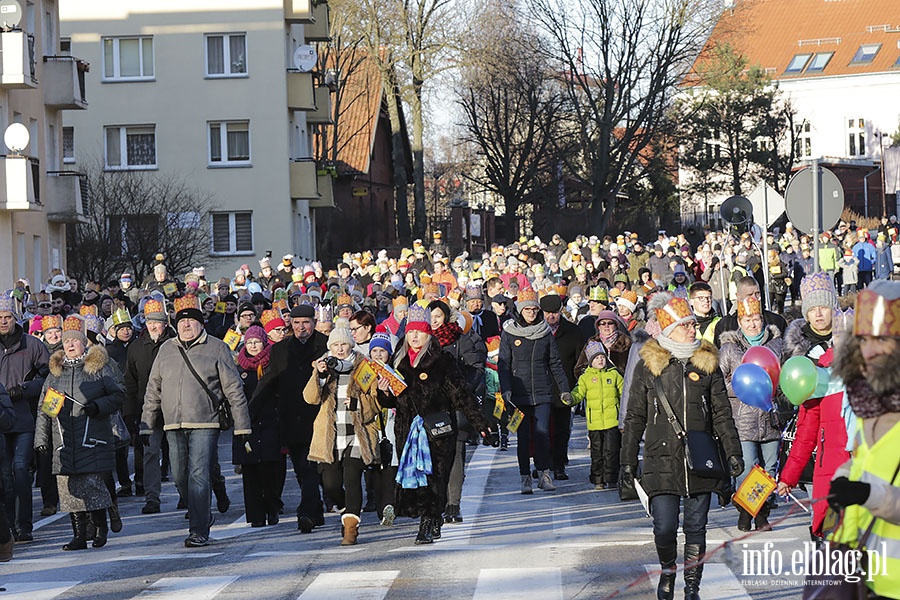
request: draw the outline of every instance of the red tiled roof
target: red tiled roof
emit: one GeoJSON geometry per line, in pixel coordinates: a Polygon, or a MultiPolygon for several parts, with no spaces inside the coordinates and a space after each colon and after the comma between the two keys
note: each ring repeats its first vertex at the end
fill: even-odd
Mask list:
{"type": "Polygon", "coordinates": [[[334,107],[339,113],[336,117],[338,140],[337,162],[339,171],[347,172],[368,173],[372,149],[382,104],[383,92],[382,80],[377,65],[364,52],[357,50],[345,63],[341,70],[345,73],[340,107],[334,107]]]}
{"type": "MultiPolygon", "coordinates": [[[[747,58],[749,65],[758,65],[766,70],[773,79],[809,78],[897,71],[900,58],[900,3],[896,0],[736,0],[734,9],[725,9],[707,44],[707,49],[719,44],[728,43],[740,54],[747,58]],[[834,52],[823,71],[810,73],[807,66],[801,73],[789,74],[784,73],[795,55],[834,52]],[[882,44],[871,63],[851,64],[862,44],[882,44]]],[[[703,53],[694,67],[703,61],[703,53]]]]}

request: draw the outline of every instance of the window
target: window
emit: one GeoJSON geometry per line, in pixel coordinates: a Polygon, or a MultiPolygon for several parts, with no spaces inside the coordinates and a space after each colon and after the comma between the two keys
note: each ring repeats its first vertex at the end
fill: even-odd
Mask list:
{"type": "Polygon", "coordinates": [[[242,33],[211,35],[206,35],[206,77],[243,77],[247,75],[246,45],[246,35],[242,33]]]}
{"type": "Polygon", "coordinates": [[[74,140],[74,127],[70,126],[65,126],[63,129],[63,162],[67,164],[75,163],[74,140]]]}
{"type": "Polygon", "coordinates": [[[108,220],[108,234],[109,242],[108,246],[112,255],[116,257],[129,257],[140,253],[148,248],[155,248],[159,247],[160,216],[155,214],[128,214],[126,215],[109,215],[108,220]]]}
{"type": "Polygon", "coordinates": [[[872,62],[877,54],[881,47],[880,43],[876,44],[865,44],[861,45],[852,59],[850,64],[868,64],[872,62]]]}
{"type": "Polygon", "coordinates": [[[103,52],[103,81],[123,81],[152,80],[154,76],[153,37],[115,37],[115,38],[102,38],[103,52]]]}
{"type": "Polygon", "coordinates": [[[810,62],[806,70],[807,73],[819,72],[823,72],[833,55],[833,52],[825,52],[823,53],[816,53],[810,62]]]}
{"type": "Polygon", "coordinates": [[[209,133],[209,165],[250,165],[250,150],[249,121],[230,121],[228,122],[212,122],[208,123],[209,133]]]}
{"type": "Polygon", "coordinates": [[[892,68],[900,68],[900,56],[898,56],[897,60],[896,60],[892,66],[894,67],[892,68]]]}
{"type": "Polygon", "coordinates": [[[111,126],[105,128],[105,168],[110,169],[143,169],[156,167],[155,125],[146,126],[111,126]]]}
{"type": "Polygon", "coordinates": [[[232,212],[228,213],[212,213],[212,254],[237,254],[242,253],[253,254],[252,212],[232,212]]]}
{"type": "Polygon", "coordinates": [[[862,118],[852,118],[848,120],[847,134],[848,132],[848,156],[865,156],[867,153],[865,142],[865,120],[862,118]]]}
{"type": "Polygon", "coordinates": [[[801,73],[809,60],[813,54],[805,53],[795,55],[788,66],[784,71],[788,74],[801,73]]]}
{"type": "Polygon", "coordinates": [[[811,143],[811,124],[807,121],[802,122],[804,123],[795,126],[795,154],[797,158],[808,158],[812,156],[811,143]]]}
{"type": "Polygon", "coordinates": [[[67,56],[71,55],[71,38],[67,37],[60,37],[60,55],[63,55],[67,56]]]}

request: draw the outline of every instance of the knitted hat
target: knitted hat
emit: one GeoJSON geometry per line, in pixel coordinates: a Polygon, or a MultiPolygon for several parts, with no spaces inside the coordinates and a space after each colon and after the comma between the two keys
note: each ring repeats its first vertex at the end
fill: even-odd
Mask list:
{"type": "Polygon", "coordinates": [[[466,288],[466,300],[479,299],[479,300],[483,299],[483,293],[481,285],[468,285],[466,288]]]}
{"type": "Polygon", "coordinates": [[[605,356],[607,354],[605,348],[601,342],[592,340],[587,343],[585,347],[585,353],[587,360],[589,366],[593,361],[596,356],[601,354],[605,356]]]}
{"type": "Polygon", "coordinates": [[[824,271],[821,271],[807,276],[802,279],[800,285],[800,294],[802,301],[802,312],[805,317],[812,308],[819,306],[826,307],[834,309],[838,308],[837,296],[832,277],[824,271]]]}
{"type": "Polygon", "coordinates": [[[528,289],[530,290],[521,290],[518,294],[516,302],[516,310],[521,313],[524,308],[531,307],[540,308],[538,301],[538,296],[536,291],[528,289]]]}
{"type": "Polygon", "coordinates": [[[617,300],[616,302],[618,306],[624,307],[633,312],[636,310],[638,299],[638,297],[636,293],[630,290],[625,290],[617,300]]]}
{"type": "Polygon", "coordinates": [[[42,319],[41,315],[36,315],[38,316],[33,317],[29,326],[28,332],[29,336],[43,331],[42,319]]]}
{"type": "Polygon", "coordinates": [[[413,331],[421,331],[432,335],[432,330],[430,323],[430,311],[426,308],[417,303],[411,306],[407,317],[406,332],[413,331]]]}
{"type": "Polygon", "coordinates": [[[261,340],[265,347],[268,343],[268,339],[267,332],[261,327],[257,325],[253,325],[247,329],[244,335],[245,342],[250,339],[254,339],[261,340]]]}
{"type": "Polygon", "coordinates": [[[753,296],[749,296],[737,304],[737,314],[738,318],[753,315],[762,315],[762,309],[760,301],[753,296]]]}
{"type": "Polygon", "coordinates": [[[189,318],[196,320],[202,324],[203,320],[199,299],[193,295],[185,295],[174,300],[174,307],[176,312],[175,319],[176,326],[180,320],[189,318]]]}
{"type": "Polygon", "coordinates": [[[6,294],[0,294],[0,312],[7,312],[12,313],[14,317],[17,316],[16,303],[15,299],[10,296],[6,294]]]}
{"type": "Polygon", "coordinates": [[[856,299],[854,326],[853,333],[857,336],[865,336],[900,337],[900,282],[895,282],[884,280],[876,280],[865,289],[860,291],[856,299]]]}
{"type": "Polygon", "coordinates": [[[144,317],[145,321],[152,322],[159,322],[168,323],[168,316],[162,302],[154,298],[150,298],[145,301],[143,309],[144,317]]]}
{"type": "Polygon", "coordinates": [[[87,338],[85,334],[85,325],[84,318],[79,315],[74,315],[74,314],[67,317],[63,323],[63,330],[61,338],[64,341],[68,339],[77,339],[83,344],[87,345],[87,338]]]}
{"type": "Polygon", "coordinates": [[[352,338],[350,330],[345,327],[337,327],[329,334],[327,346],[330,350],[334,344],[341,344],[345,343],[353,347],[355,343],[352,338]]]}
{"type": "Polygon", "coordinates": [[[252,303],[248,302],[243,302],[239,307],[237,312],[238,318],[243,314],[248,312],[253,313],[255,319],[256,315],[256,307],[252,303]]]}
{"type": "Polygon", "coordinates": [[[279,310],[275,309],[268,309],[263,311],[260,317],[260,321],[267,334],[278,327],[285,327],[286,325],[279,310]]]}
{"type": "Polygon", "coordinates": [[[53,329],[62,329],[63,325],[63,321],[61,316],[57,315],[45,315],[41,321],[42,331],[46,332],[53,329]]]}
{"type": "Polygon", "coordinates": [[[369,349],[380,348],[386,350],[389,355],[393,355],[393,351],[391,339],[389,335],[385,333],[374,333],[369,342],[369,349]]]}
{"type": "Polygon", "coordinates": [[[695,320],[695,317],[687,300],[680,297],[673,297],[661,308],[656,309],[655,314],[663,334],[667,336],[680,324],[695,320]]]}

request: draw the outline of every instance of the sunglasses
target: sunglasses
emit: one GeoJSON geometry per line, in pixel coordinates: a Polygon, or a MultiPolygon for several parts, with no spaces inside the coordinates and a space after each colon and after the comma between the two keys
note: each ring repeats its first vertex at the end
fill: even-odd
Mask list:
{"type": "Polygon", "coordinates": [[[38,306],[38,308],[51,308],[53,304],[49,303],[40,303],[36,306],[38,306]]]}

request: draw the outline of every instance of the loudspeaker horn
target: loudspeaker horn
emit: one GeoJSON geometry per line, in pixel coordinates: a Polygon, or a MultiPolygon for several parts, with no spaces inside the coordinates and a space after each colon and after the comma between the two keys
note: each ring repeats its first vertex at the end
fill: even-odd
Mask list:
{"type": "Polygon", "coordinates": [[[748,198],[741,196],[733,196],[726,199],[720,206],[720,214],[725,221],[732,225],[739,225],[744,224],[751,220],[753,215],[753,206],[748,198]]]}

